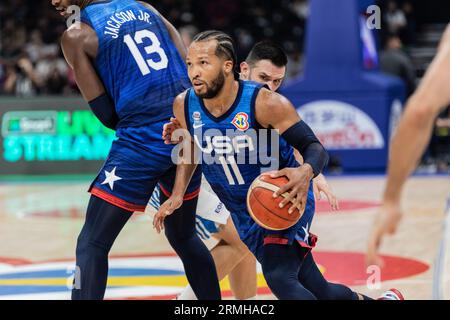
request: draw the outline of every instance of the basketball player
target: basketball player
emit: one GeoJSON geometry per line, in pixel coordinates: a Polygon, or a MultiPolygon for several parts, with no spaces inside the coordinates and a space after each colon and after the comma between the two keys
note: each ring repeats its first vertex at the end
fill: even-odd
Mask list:
{"type": "MultiPolygon", "coordinates": [[[[237,300],[253,299],[256,295],[257,290],[256,275],[256,262],[254,257],[240,239],[231,219],[229,213],[213,192],[207,182],[203,178],[197,213],[197,232],[201,239],[207,243],[216,240],[215,246],[210,250],[215,262],[219,280],[228,275],[231,289],[237,300]]],[[[281,85],[285,77],[288,60],[283,50],[277,45],[267,40],[254,45],[244,62],[240,66],[240,79],[254,81],[264,84],[273,91],[277,91],[281,85]]],[[[320,199],[321,191],[325,194],[333,210],[338,208],[337,199],[321,173],[314,181],[314,195],[320,199]]],[[[171,123],[164,126],[163,136],[166,143],[171,143],[171,133],[180,127],[179,121],[172,117],[171,123]]],[[[181,300],[192,300],[196,298],[189,284],[177,298],[181,300]]],[[[157,211],[159,207],[157,195],[158,190],[155,190],[151,203],[157,211]]]]}
{"type": "MultiPolygon", "coordinates": [[[[161,202],[169,196],[172,189],[176,168],[171,160],[172,148],[161,141],[160,136],[164,124],[169,120],[172,113],[171,105],[175,97],[190,85],[183,60],[185,52],[180,36],[173,26],[152,7],[146,3],[130,0],[109,0],[105,1],[79,0],[52,0],[52,4],[64,17],[69,17],[69,5],[78,5],[81,9],[81,23],[72,25],[62,36],[62,48],[68,64],[73,68],[77,83],[83,96],[102,123],[116,130],[117,139],[113,143],[107,160],[89,189],[91,196],[87,210],[86,221],[78,238],[76,252],[77,271],[72,295],[72,299],[102,299],[106,288],[108,269],[108,254],[117,236],[134,211],[143,211],[157,183],[161,186],[161,202]]],[[[214,263],[209,251],[197,236],[195,230],[195,213],[201,175],[199,171],[188,187],[179,215],[175,215],[165,222],[166,235],[171,245],[182,260],[187,277],[199,299],[220,299],[220,290],[214,263]]]]}
{"type": "Polygon", "coordinates": [[[197,165],[192,160],[196,151],[190,146],[196,143],[202,154],[202,170],[213,190],[231,213],[235,225],[242,240],[261,264],[266,281],[277,299],[366,299],[343,285],[327,283],[316,265],[310,252],[317,239],[309,231],[314,213],[314,197],[310,180],[320,173],[328,161],[328,155],[309,127],[299,117],[295,109],[287,99],[253,82],[235,80],[233,70],[236,59],[232,38],[219,31],[205,31],[196,36],[189,48],[187,57],[188,73],[193,87],[178,96],[174,103],[174,115],[180,122],[183,129],[190,130],[183,138],[183,156],[177,170],[175,185],[172,195],[161,207],[154,219],[154,226],[160,233],[165,218],[173,213],[183,202],[183,196],[197,165]],[[272,177],[286,176],[289,182],[274,193],[274,197],[284,195],[279,206],[289,205],[289,211],[299,210],[304,213],[296,225],[284,231],[271,231],[264,229],[254,222],[247,212],[246,197],[250,184],[264,169],[262,155],[274,155],[270,144],[255,140],[260,135],[251,133],[250,128],[261,134],[265,128],[276,128],[284,139],[279,141],[279,157],[273,156],[271,165],[275,164],[279,171],[270,173],[272,177]],[[291,146],[297,149],[304,158],[304,164],[299,166],[294,156],[291,146]]]}
{"type": "Polygon", "coordinates": [[[430,139],[435,120],[439,113],[450,104],[450,23],[441,40],[436,57],[435,57],[414,94],[410,97],[406,105],[405,111],[393,138],[390,150],[388,169],[388,177],[383,196],[382,206],[374,222],[368,246],[367,261],[369,265],[383,263],[376,254],[384,234],[394,234],[402,216],[401,199],[403,187],[408,177],[414,170],[430,139]]]}

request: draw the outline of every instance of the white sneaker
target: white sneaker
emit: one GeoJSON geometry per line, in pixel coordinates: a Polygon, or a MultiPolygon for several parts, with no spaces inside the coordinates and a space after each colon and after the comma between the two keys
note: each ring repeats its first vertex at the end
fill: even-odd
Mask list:
{"type": "Polygon", "coordinates": [[[400,291],[394,288],[383,293],[382,296],[377,299],[378,300],[405,300],[403,296],[400,291]]]}

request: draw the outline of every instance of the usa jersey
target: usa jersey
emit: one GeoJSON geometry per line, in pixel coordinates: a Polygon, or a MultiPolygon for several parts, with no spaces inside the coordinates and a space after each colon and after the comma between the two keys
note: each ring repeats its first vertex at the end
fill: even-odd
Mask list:
{"type": "MultiPolygon", "coordinates": [[[[191,88],[187,92],[185,103],[185,114],[187,126],[197,145],[202,149],[202,171],[214,191],[232,214],[234,223],[242,239],[249,236],[250,229],[255,228],[255,223],[247,212],[246,201],[247,193],[252,182],[262,173],[269,170],[277,170],[287,167],[297,167],[298,163],[295,159],[292,148],[273,130],[264,130],[257,122],[255,118],[255,102],[262,85],[248,81],[240,81],[238,94],[234,103],[226,113],[219,117],[215,117],[208,111],[203,102],[191,88]]],[[[304,215],[305,219],[312,220],[313,210],[308,210],[304,215]]],[[[308,195],[313,198],[312,187],[308,195]]]]}
{"type": "Polygon", "coordinates": [[[160,17],[139,3],[133,0],[111,0],[92,3],[81,11],[81,20],[92,27],[96,32],[98,39],[98,54],[93,64],[108,93],[114,102],[119,119],[118,128],[143,126],[169,119],[172,114],[172,106],[174,98],[190,86],[184,62],[171,39],[166,27],[160,17]]]}

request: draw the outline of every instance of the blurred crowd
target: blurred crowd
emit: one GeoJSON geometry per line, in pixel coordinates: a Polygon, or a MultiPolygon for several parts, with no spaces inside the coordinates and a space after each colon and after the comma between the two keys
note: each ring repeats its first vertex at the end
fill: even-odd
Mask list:
{"type": "Polygon", "coordinates": [[[211,29],[219,29],[228,33],[235,39],[238,58],[240,61],[244,60],[254,43],[261,40],[270,39],[281,45],[287,53],[289,58],[288,78],[295,77],[301,72],[303,45],[305,30],[305,25],[309,12],[309,0],[279,0],[275,1],[265,0],[217,0],[213,1],[205,0],[163,0],[151,3],[179,29],[186,44],[190,43],[193,35],[202,30],[211,29]]]}
{"type": "MultiPolygon", "coordinates": [[[[66,27],[65,22],[54,10],[49,0],[10,0],[0,2],[0,94],[20,96],[51,95],[69,95],[78,92],[72,72],[65,62],[59,44],[59,38],[66,27]]],[[[242,61],[255,42],[264,39],[274,39],[284,47],[290,58],[288,77],[294,77],[301,71],[302,57],[302,48],[305,20],[308,14],[308,2],[304,0],[287,0],[271,1],[249,0],[164,0],[160,1],[149,1],[179,29],[187,45],[194,35],[201,30],[215,28],[223,30],[234,36],[237,42],[238,58],[242,61]]]]}
{"type": "Polygon", "coordinates": [[[49,1],[8,0],[0,3],[0,94],[28,97],[41,94],[50,95],[72,94],[77,90],[73,76],[62,55],[59,43],[59,37],[65,29],[65,24],[61,17],[55,13],[49,1]]]}
{"type": "Polygon", "coordinates": [[[400,1],[389,0],[389,1],[381,3],[381,6],[383,14],[383,21],[385,24],[385,33],[382,35],[393,34],[398,35],[402,42],[407,46],[409,46],[415,43],[415,35],[417,31],[417,26],[414,8],[411,2],[406,0],[400,1]]]}
{"type": "MultiPolygon", "coordinates": [[[[73,75],[63,59],[59,44],[59,39],[66,26],[64,20],[56,13],[48,0],[11,0],[0,3],[0,94],[22,96],[49,95],[70,95],[77,91],[73,75]]],[[[288,78],[295,77],[302,72],[303,62],[303,43],[305,32],[305,23],[309,13],[309,0],[214,0],[161,0],[150,2],[179,29],[186,44],[190,43],[193,36],[199,31],[213,28],[225,31],[232,35],[236,41],[238,58],[242,61],[254,43],[264,39],[271,39],[282,45],[289,57],[288,78]]],[[[413,8],[409,2],[403,1],[401,7],[394,1],[382,2],[383,21],[382,39],[392,36],[398,37],[398,41],[384,41],[389,44],[381,55],[381,67],[402,77],[406,81],[409,93],[414,87],[415,78],[410,78],[414,73],[403,49],[403,44],[410,45],[414,40],[415,25],[413,8]],[[400,63],[401,67],[395,67],[400,63]]]]}

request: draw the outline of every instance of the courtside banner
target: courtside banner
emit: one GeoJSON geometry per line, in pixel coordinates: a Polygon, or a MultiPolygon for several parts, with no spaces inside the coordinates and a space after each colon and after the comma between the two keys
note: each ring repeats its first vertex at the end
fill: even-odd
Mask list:
{"type": "Polygon", "coordinates": [[[32,174],[36,175],[59,174],[95,174],[100,168],[108,153],[115,136],[113,131],[104,127],[90,110],[88,105],[79,97],[69,98],[46,97],[44,98],[0,98],[0,175],[11,175],[32,174]]]}

